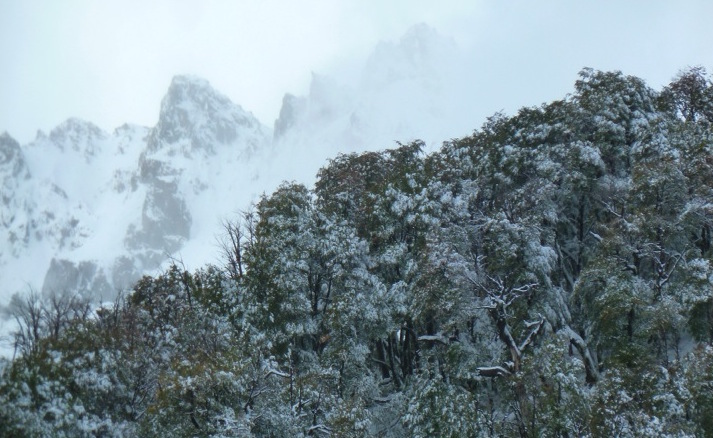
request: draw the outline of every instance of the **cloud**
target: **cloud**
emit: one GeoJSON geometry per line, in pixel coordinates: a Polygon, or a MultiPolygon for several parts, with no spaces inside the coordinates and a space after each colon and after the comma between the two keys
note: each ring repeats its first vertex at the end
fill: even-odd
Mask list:
{"type": "Polygon", "coordinates": [[[468,54],[467,63],[473,73],[463,85],[481,93],[479,105],[488,112],[533,104],[559,97],[570,88],[578,70],[586,65],[600,69],[617,69],[643,77],[658,87],[687,65],[713,65],[713,52],[707,47],[713,36],[707,17],[713,16],[713,4],[701,0],[671,3],[638,1],[624,3],[609,0],[590,5],[561,0],[534,2],[455,1],[444,4],[423,0],[384,2],[369,0],[283,2],[275,0],[253,1],[75,1],[0,2],[0,103],[0,131],[6,130],[25,144],[39,128],[48,131],[70,115],[91,120],[107,131],[127,121],[151,126],[157,120],[159,103],[173,74],[192,73],[203,77],[270,126],[277,116],[284,92],[305,94],[313,71],[346,77],[362,63],[379,40],[395,41],[414,23],[425,22],[451,38],[468,54]]]}

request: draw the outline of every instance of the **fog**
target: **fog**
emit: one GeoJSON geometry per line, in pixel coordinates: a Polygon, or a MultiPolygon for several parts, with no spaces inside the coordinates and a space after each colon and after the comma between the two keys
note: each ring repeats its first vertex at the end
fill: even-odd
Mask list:
{"type": "Polygon", "coordinates": [[[472,125],[480,124],[484,115],[556,99],[569,91],[578,71],[585,66],[603,70],[615,69],[644,78],[654,87],[666,83],[680,69],[690,65],[713,66],[713,53],[709,49],[713,34],[707,19],[713,15],[713,4],[705,1],[658,2],[640,1],[602,1],[592,5],[562,0],[536,2],[455,1],[437,5],[427,1],[340,1],[313,0],[296,3],[275,2],[157,1],[88,2],[0,1],[0,103],[0,132],[7,131],[23,144],[32,140],[39,128],[47,132],[70,116],[90,120],[108,132],[127,121],[151,127],[157,122],[159,104],[172,75],[188,73],[202,76],[270,127],[278,116],[284,93],[307,95],[313,73],[327,75],[347,84],[358,80],[360,69],[379,42],[394,43],[413,25],[424,21],[457,45],[457,58],[444,57],[445,65],[459,64],[462,72],[447,84],[467,99],[452,100],[452,108],[471,112],[472,125]]]}

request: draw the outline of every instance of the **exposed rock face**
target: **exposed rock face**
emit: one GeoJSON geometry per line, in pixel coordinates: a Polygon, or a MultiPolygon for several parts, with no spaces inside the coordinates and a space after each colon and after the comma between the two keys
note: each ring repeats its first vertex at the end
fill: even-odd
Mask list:
{"type": "Polygon", "coordinates": [[[12,138],[7,133],[3,133],[0,137],[0,201],[2,208],[0,212],[0,224],[7,226],[11,222],[18,207],[15,195],[22,181],[29,179],[30,173],[21,149],[19,143],[12,138]]]}
{"type": "Polygon", "coordinates": [[[110,278],[114,291],[118,291],[127,290],[132,287],[135,283],[142,275],[145,272],[142,265],[142,261],[135,257],[121,256],[116,258],[110,269],[111,273],[110,278]]]}
{"type": "Polygon", "coordinates": [[[42,291],[43,294],[72,292],[76,292],[82,295],[99,298],[104,297],[113,297],[114,293],[105,276],[101,270],[94,262],[88,261],[84,261],[77,263],[68,260],[56,259],[52,259],[50,266],[45,276],[42,291]]]}
{"type": "Polygon", "coordinates": [[[155,152],[168,145],[180,145],[184,153],[200,151],[215,153],[215,147],[235,144],[243,139],[252,148],[259,147],[266,132],[257,119],[238,105],[234,104],[225,96],[213,89],[206,80],[190,76],[175,76],[162,102],[158,124],[152,131],[148,140],[148,152],[155,152]]]}
{"type": "Polygon", "coordinates": [[[186,200],[186,194],[200,192],[212,186],[206,180],[212,175],[202,175],[195,170],[202,167],[216,169],[224,165],[227,159],[248,159],[252,152],[269,145],[269,132],[250,114],[211,87],[206,80],[188,76],[177,76],[173,80],[162,102],[158,123],[148,134],[146,147],[138,159],[138,180],[145,188],[145,196],[142,206],[141,221],[128,229],[125,240],[125,247],[138,257],[144,267],[155,268],[169,255],[180,249],[185,241],[191,237],[192,216],[186,200]]]}
{"type": "Polygon", "coordinates": [[[92,123],[75,118],[70,118],[58,126],[50,132],[49,137],[50,142],[63,151],[67,150],[71,150],[82,153],[87,161],[89,161],[100,152],[103,145],[109,137],[104,131],[92,123]]]}
{"type": "Polygon", "coordinates": [[[192,216],[186,196],[195,196],[214,186],[211,180],[227,163],[248,160],[255,151],[266,148],[270,143],[270,132],[252,115],[212,88],[206,80],[190,76],[175,76],[162,102],[158,123],[148,134],[146,147],[138,159],[138,181],[145,189],[145,197],[142,206],[141,222],[129,227],[124,241],[125,247],[137,257],[145,268],[155,268],[169,255],[180,249],[191,236],[192,216]],[[210,170],[210,174],[203,173],[199,169],[210,170]]]}
{"type": "Polygon", "coordinates": [[[38,287],[35,281],[45,279],[40,289],[46,293],[73,291],[95,298],[109,299],[120,290],[131,287],[140,276],[159,268],[192,238],[196,211],[202,220],[199,224],[204,237],[220,215],[218,200],[230,206],[230,199],[219,193],[233,191],[245,181],[244,172],[236,169],[249,169],[252,155],[270,146],[272,133],[252,115],[213,89],[207,81],[189,76],[177,76],[173,80],[161,105],[158,124],[152,128],[124,124],[109,135],[92,123],[73,118],[62,123],[47,134],[40,132],[32,143],[22,146],[5,133],[0,138],[0,277],[5,281],[0,287],[0,297],[7,297],[28,284],[38,287]]]}
{"type": "Polygon", "coordinates": [[[275,122],[274,127],[274,138],[278,139],[284,135],[288,130],[294,126],[300,114],[304,112],[307,100],[303,97],[297,97],[288,93],[283,98],[282,106],[278,118],[275,122]]]}
{"type": "Polygon", "coordinates": [[[0,175],[12,177],[17,180],[30,178],[30,174],[23,154],[19,143],[8,134],[4,133],[0,135],[0,175]]]}
{"type": "Polygon", "coordinates": [[[6,132],[0,135],[0,231],[4,231],[0,236],[0,243],[4,240],[8,242],[4,251],[0,249],[0,266],[6,258],[17,255],[15,248],[28,240],[30,229],[28,224],[22,191],[22,186],[26,184],[30,177],[30,173],[24,155],[18,142],[11,137],[6,132]]]}
{"type": "Polygon", "coordinates": [[[185,201],[177,191],[177,186],[175,182],[164,183],[159,180],[156,184],[149,188],[142,208],[141,223],[141,229],[129,229],[126,238],[126,247],[132,250],[153,249],[169,255],[179,249],[184,241],[190,237],[191,216],[185,201]]]}

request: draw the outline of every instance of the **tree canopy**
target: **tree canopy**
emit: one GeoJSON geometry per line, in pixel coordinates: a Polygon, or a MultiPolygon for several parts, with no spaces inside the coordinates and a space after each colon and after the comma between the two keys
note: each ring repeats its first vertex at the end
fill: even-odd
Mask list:
{"type": "Polygon", "coordinates": [[[430,437],[713,436],[713,83],[702,66],[683,71],[661,91],[650,89],[643,80],[616,72],[582,70],[571,96],[511,115],[496,114],[468,137],[446,141],[440,150],[427,155],[419,141],[382,151],[336,156],[319,171],[314,188],[288,182],[225,225],[224,266],[208,266],[191,273],[176,264],[159,276],[142,278],[125,297],[97,310],[70,294],[15,296],[8,310],[21,327],[15,335],[16,358],[2,363],[0,378],[0,436],[83,436],[430,437]]]}

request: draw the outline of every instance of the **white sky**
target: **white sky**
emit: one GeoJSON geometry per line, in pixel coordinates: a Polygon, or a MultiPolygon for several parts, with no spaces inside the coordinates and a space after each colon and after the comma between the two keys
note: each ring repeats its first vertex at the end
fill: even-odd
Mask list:
{"type": "Polygon", "coordinates": [[[30,142],[38,129],[48,131],[70,116],[86,119],[109,131],[126,122],[151,126],[156,123],[161,100],[174,74],[189,73],[203,77],[270,127],[278,115],[283,93],[307,94],[311,72],[338,74],[357,68],[379,40],[395,41],[412,25],[424,21],[446,36],[451,36],[472,61],[472,83],[480,84],[478,89],[487,89],[474,105],[475,113],[487,115],[501,109],[511,112],[520,107],[564,97],[572,88],[578,71],[585,66],[606,70],[615,69],[644,78],[652,87],[661,87],[685,66],[702,65],[713,72],[713,1],[661,0],[606,1],[550,0],[539,1],[327,0],[242,0],[238,1],[176,0],[64,0],[0,0],[0,132],[7,131],[22,143],[30,142]]]}

